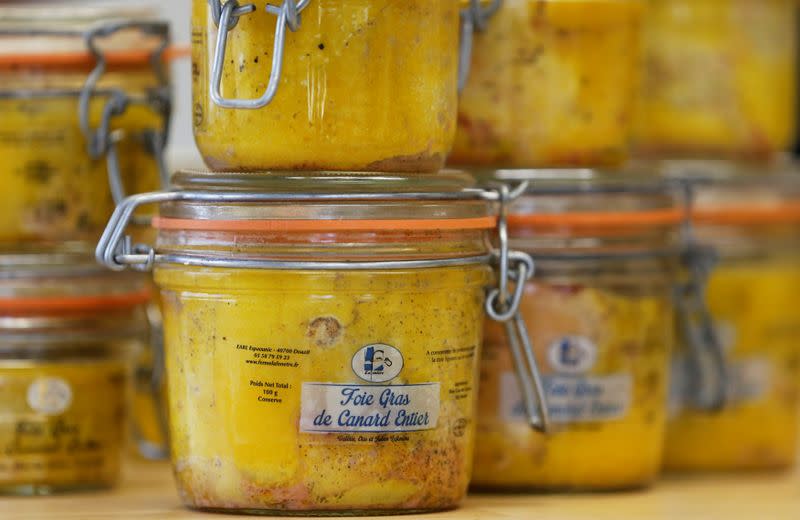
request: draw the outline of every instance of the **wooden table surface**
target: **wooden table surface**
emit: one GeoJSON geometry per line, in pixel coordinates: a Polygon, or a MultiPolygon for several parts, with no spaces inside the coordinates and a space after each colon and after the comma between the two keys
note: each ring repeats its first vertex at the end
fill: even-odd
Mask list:
{"type": "MultiPolygon", "coordinates": [[[[576,520],[674,519],[678,520],[713,519],[736,520],[800,520],[800,473],[775,475],[754,475],[681,479],[669,478],[647,491],[606,494],[572,495],[471,495],[461,509],[449,512],[401,517],[407,519],[491,520],[495,519],[576,520]]],[[[0,520],[12,520],[53,518],[90,520],[111,518],[118,519],[218,519],[243,517],[192,512],[181,507],[167,464],[135,462],[127,467],[123,485],[111,492],[66,495],[51,497],[14,497],[0,498],[0,520]]]]}

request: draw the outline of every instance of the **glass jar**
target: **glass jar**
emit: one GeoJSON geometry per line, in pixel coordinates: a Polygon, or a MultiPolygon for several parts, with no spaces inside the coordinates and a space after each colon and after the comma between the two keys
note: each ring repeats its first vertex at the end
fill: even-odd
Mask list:
{"type": "Polygon", "coordinates": [[[681,471],[726,471],[788,468],[796,463],[800,397],[800,317],[797,311],[800,301],[800,177],[794,172],[790,175],[749,172],[734,167],[736,175],[716,176],[694,182],[695,202],[693,214],[694,234],[697,242],[713,248],[718,259],[710,270],[705,293],[707,306],[714,324],[715,339],[720,345],[726,365],[725,406],[712,414],[694,405],[700,391],[692,386],[690,367],[686,361],[687,346],[679,349],[674,362],[670,420],[668,428],[665,461],[665,469],[681,471]]]}
{"type": "Polygon", "coordinates": [[[795,0],[649,0],[646,4],[645,55],[643,77],[634,132],[637,149],[643,155],[763,158],[792,148],[795,132],[797,21],[795,0]]]}
{"type": "Polygon", "coordinates": [[[90,255],[73,250],[31,249],[12,252],[4,248],[0,254],[0,451],[0,493],[25,494],[45,494],[62,491],[106,488],[116,483],[119,477],[126,426],[133,356],[143,346],[147,325],[143,310],[150,294],[140,275],[109,273],[98,266],[90,255]]]}
{"type": "Polygon", "coordinates": [[[479,416],[472,485],[483,490],[610,490],[639,487],[651,483],[659,473],[662,460],[670,352],[673,342],[673,293],[679,249],[679,229],[683,214],[675,196],[663,183],[628,180],[590,171],[560,171],[554,174],[502,171],[494,175],[501,180],[530,179],[532,188],[509,209],[508,224],[511,245],[532,255],[537,271],[525,287],[520,308],[543,380],[542,385],[550,423],[547,433],[532,431],[526,423],[525,409],[503,329],[488,322],[480,371],[479,416]]]}
{"type": "Polygon", "coordinates": [[[291,15],[292,1],[277,9],[260,0],[240,7],[237,1],[194,0],[192,15],[194,119],[195,140],[208,166],[222,171],[303,170],[435,172],[440,169],[451,148],[455,129],[460,1],[454,0],[361,0],[342,3],[337,0],[304,0],[297,3],[298,18],[291,15]]]}
{"type": "MultiPolygon", "coordinates": [[[[163,302],[172,458],[181,496],[189,507],[209,510],[287,514],[383,514],[446,509],[459,505],[469,482],[474,439],[477,365],[481,343],[484,305],[506,302],[512,314],[518,301],[485,291],[491,282],[489,237],[496,222],[493,205],[501,195],[471,187],[471,179],[463,174],[356,176],[198,173],[184,172],[172,177],[178,191],[130,197],[119,210],[98,247],[98,257],[115,270],[128,265],[153,266],[163,302]],[[156,247],[130,247],[124,236],[127,217],[141,204],[161,203],[156,247]]],[[[525,280],[530,263],[526,255],[507,254],[516,278],[525,280]]]]}
{"type": "Polygon", "coordinates": [[[167,385],[164,362],[163,335],[163,328],[160,297],[157,289],[151,279],[154,296],[147,308],[147,314],[150,327],[149,334],[148,348],[141,350],[136,360],[135,381],[132,402],[132,420],[135,454],[149,460],[165,460],[169,458],[167,385]]]}
{"type": "Polygon", "coordinates": [[[635,0],[505,0],[484,31],[477,34],[469,79],[459,98],[457,139],[449,163],[461,165],[528,168],[587,165],[598,166],[621,163],[626,158],[636,82],[642,2],[635,0]]]}
{"type": "Polygon", "coordinates": [[[5,190],[0,205],[0,242],[33,241],[96,240],[114,207],[114,198],[121,199],[125,191],[136,192],[156,190],[165,176],[162,153],[165,145],[170,103],[169,81],[159,58],[168,40],[168,26],[139,10],[84,8],[31,7],[0,7],[0,153],[4,158],[0,176],[5,190]]]}

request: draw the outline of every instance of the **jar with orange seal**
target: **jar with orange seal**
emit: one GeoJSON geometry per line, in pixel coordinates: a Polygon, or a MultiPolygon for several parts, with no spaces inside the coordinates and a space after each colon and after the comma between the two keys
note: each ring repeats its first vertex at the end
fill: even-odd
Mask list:
{"type": "Polygon", "coordinates": [[[526,419],[529,405],[522,397],[525,384],[514,375],[514,348],[507,348],[507,334],[495,323],[487,322],[480,372],[479,410],[472,487],[498,491],[548,490],[576,490],[603,491],[641,487],[652,483],[661,470],[665,426],[670,354],[673,343],[673,294],[678,272],[681,237],[680,229],[684,212],[677,192],[663,182],[649,182],[588,170],[555,172],[513,170],[494,172],[495,180],[531,180],[531,188],[509,208],[507,220],[510,245],[533,256],[535,275],[524,286],[520,309],[535,356],[531,360],[542,374],[545,431],[532,431],[526,419]]]}
{"type": "Polygon", "coordinates": [[[438,172],[452,146],[455,129],[458,66],[460,0],[361,0],[346,2],[330,0],[290,0],[277,7],[263,0],[245,4],[232,0],[194,0],[192,9],[194,138],[209,168],[230,171],[297,170],[438,172]]]}
{"type": "Polygon", "coordinates": [[[65,248],[35,248],[10,250],[3,248],[0,252],[0,448],[0,493],[33,495],[111,487],[118,481],[127,433],[129,404],[134,356],[146,342],[147,323],[143,310],[151,295],[141,274],[110,273],[98,266],[87,252],[65,248]]]}
{"type": "MultiPolygon", "coordinates": [[[[163,301],[172,460],[181,497],[188,507],[217,511],[286,514],[395,514],[455,508],[464,497],[471,474],[476,421],[477,375],[485,308],[500,320],[512,320],[520,297],[513,281],[527,279],[531,266],[528,256],[511,251],[503,241],[496,256],[489,245],[496,226],[496,207],[509,201],[509,190],[478,190],[469,176],[456,172],[427,175],[376,174],[343,176],[180,172],[173,177],[176,190],[131,197],[119,207],[98,246],[97,255],[109,268],[152,267],[163,301]],[[124,233],[130,215],[143,204],[160,205],[156,244],[131,247],[124,233]],[[501,274],[493,282],[491,263],[499,264],[501,274]]],[[[522,380],[531,382],[534,372],[520,367],[522,380]]]]}
{"type": "Polygon", "coordinates": [[[637,83],[640,30],[643,6],[641,0],[505,0],[500,8],[476,35],[469,76],[459,98],[456,141],[448,163],[475,167],[514,168],[604,166],[621,164],[627,156],[637,83]]]}
{"type": "MultiPolygon", "coordinates": [[[[690,472],[785,469],[794,465],[797,457],[798,421],[800,414],[800,317],[797,312],[800,296],[800,179],[797,172],[771,168],[756,169],[730,163],[694,164],[683,170],[694,197],[691,225],[694,242],[711,253],[710,259],[698,267],[703,273],[702,297],[712,326],[699,340],[715,344],[722,367],[710,384],[697,378],[697,366],[690,360],[696,338],[682,334],[674,360],[665,460],[666,470],[690,472]]],[[[706,359],[705,364],[714,363],[715,359],[706,359]]]]}
{"type": "Polygon", "coordinates": [[[730,158],[763,160],[792,149],[796,133],[797,49],[798,25],[797,2],[792,0],[650,0],[645,2],[644,55],[641,88],[637,97],[637,111],[634,127],[634,142],[637,153],[644,156],[730,158]]]}
{"type": "Polygon", "coordinates": [[[88,7],[0,7],[0,153],[4,158],[0,174],[5,189],[0,208],[0,242],[32,241],[96,240],[116,201],[126,193],[154,190],[167,180],[163,160],[171,101],[168,76],[163,61],[169,36],[168,25],[154,19],[148,10],[88,7]]]}

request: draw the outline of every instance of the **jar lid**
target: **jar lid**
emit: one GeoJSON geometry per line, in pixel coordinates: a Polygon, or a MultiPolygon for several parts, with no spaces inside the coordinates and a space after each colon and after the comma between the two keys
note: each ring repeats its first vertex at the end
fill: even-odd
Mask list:
{"type": "Polygon", "coordinates": [[[183,171],[175,174],[172,184],[179,190],[194,195],[161,204],[160,216],[154,219],[154,227],[164,230],[249,231],[306,232],[321,231],[406,231],[488,229],[495,227],[496,220],[490,203],[477,197],[463,197],[475,184],[474,178],[462,172],[448,171],[437,174],[410,175],[398,174],[377,174],[373,175],[317,172],[303,173],[235,173],[183,171]],[[260,200],[258,204],[241,199],[242,193],[251,194],[260,200]]]}
{"type": "Polygon", "coordinates": [[[770,226],[800,223],[800,167],[790,162],[779,162],[765,165],[721,160],[697,160],[685,161],[673,160],[660,163],[659,168],[665,178],[690,183],[693,192],[692,211],[693,221],[699,225],[724,226],[770,226]]]}
{"type": "MultiPolygon", "coordinates": [[[[92,67],[97,60],[87,46],[86,37],[93,32],[104,30],[107,34],[97,34],[93,41],[111,66],[146,66],[154,52],[161,47],[169,30],[167,22],[157,21],[153,8],[134,8],[116,5],[82,6],[65,7],[59,4],[41,4],[34,6],[0,7],[0,68],[41,67],[92,67]]],[[[183,49],[165,51],[165,59],[185,54],[183,49]]]]}
{"type": "Polygon", "coordinates": [[[92,313],[136,307],[149,301],[151,295],[145,277],[138,273],[113,273],[97,264],[91,252],[79,246],[64,245],[56,247],[32,247],[0,248],[0,316],[18,316],[23,315],[92,313]]]}
{"type": "MultiPolygon", "coordinates": [[[[97,259],[114,271],[132,267],[145,270],[164,264],[227,268],[310,270],[362,270],[419,268],[487,264],[493,259],[489,233],[496,229],[498,208],[506,202],[499,191],[477,187],[474,178],[462,172],[447,171],[436,174],[357,174],[317,172],[293,173],[229,173],[182,171],[173,177],[175,189],[129,197],[119,205],[97,246],[97,259]],[[156,244],[133,244],[126,231],[136,210],[147,205],[159,205],[159,216],[153,221],[159,231],[156,244]]],[[[521,258],[507,256],[507,262],[517,265],[521,258]]]]}
{"type": "Polygon", "coordinates": [[[800,223],[800,175],[762,175],[697,182],[692,212],[693,221],[699,225],[755,227],[766,226],[782,226],[800,223]]]}
{"type": "Polygon", "coordinates": [[[678,243],[678,233],[687,211],[678,196],[679,192],[669,183],[658,179],[627,176],[619,173],[585,169],[539,170],[500,170],[489,173],[491,180],[509,182],[529,181],[529,187],[511,206],[507,218],[510,237],[516,246],[533,254],[564,255],[624,254],[651,250],[674,251],[678,243]]]}
{"type": "Polygon", "coordinates": [[[655,226],[676,226],[682,221],[685,212],[667,183],[658,180],[629,177],[592,170],[557,170],[503,170],[495,172],[495,179],[506,181],[530,181],[529,188],[511,208],[508,217],[509,228],[517,230],[574,232],[625,233],[633,229],[655,226]]]}

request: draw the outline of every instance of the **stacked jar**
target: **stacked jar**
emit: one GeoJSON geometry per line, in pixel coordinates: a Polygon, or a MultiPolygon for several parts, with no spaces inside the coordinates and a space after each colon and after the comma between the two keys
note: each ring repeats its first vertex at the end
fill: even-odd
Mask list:
{"type": "Polygon", "coordinates": [[[497,491],[568,490],[598,491],[642,487],[654,481],[660,471],[665,433],[667,381],[674,338],[672,288],[678,280],[683,211],[680,192],[668,183],[621,173],[629,155],[634,121],[635,98],[639,82],[640,44],[645,2],[622,0],[506,0],[477,37],[469,78],[460,99],[455,148],[449,163],[476,169],[491,183],[530,184],[503,220],[512,246],[531,254],[537,270],[532,280],[522,285],[521,313],[528,326],[516,332],[488,325],[482,363],[475,487],[497,491]],[[537,384],[529,388],[508,369],[523,360],[537,374],[537,384]],[[625,447],[635,443],[640,448],[632,452],[625,447]]]}
{"type": "Polygon", "coordinates": [[[634,137],[637,155],[649,163],[649,168],[684,183],[693,205],[687,224],[689,246],[684,260],[694,276],[678,300],[688,311],[689,320],[678,322],[679,347],[674,358],[672,399],[665,463],[666,469],[686,472],[772,469],[793,466],[796,447],[797,363],[790,345],[797,342],[798,321],[786,309],[795,306],[792,295],[796,288],[795,236],[791,230],[799,178],[796,167],[784,157],[794,144],[797,77],[797,3],[792,0],[768,0],[757,2],[742,0],[650,0],[646,10],[643,80],[638,98],[634,137]]]}
{"type": "Polygon", "coordinates": [[[4,160],[0,173],[6,187],[0,207],[0,348],[0,403],[0,491],[29,494],[107,487],[117,483],[135,387],[142,387],[137,378],[136,360],[150,355],[148,311],[151,293],[146,276],[109,274],[93,261],[92,246],[123,192],[157,188],[163,178],[163,157],[170,103],[168,79],[163,61],[169,28],[146,11],[94,8],[60,8],[53,6],[0,8],[0,145],[4,160]]]}
{"type": "MultiPolygon", "coordinates": [[[[448,509],[459,506],[470,480],[476,427],[477,377],[486,311],[502,322],[516,319],[521,283],[532,275],[530,256],[510,250],[505,236],[498,235],[498,215],[514,195],[506,187],[480,188],[472,177],[459,171],[440,171],[452,146],[456,127],[459,65],[468,48],[472,27],[493,9],[484,2],[465,3],[458,0],[357,1],[305,0],[281,3],[194,0],[192,10],[194,129],[196,142],[211,172],[179,171],[173,175],[171,190],[130,196],[119,204],[97,247],[97,258],[112,270],[152,269],[162,298],[172,462],[180,494],[187,507],[213,511],[290,514],[391,514],[448,509]],[[135,216],[156,207],[155,239],[140,244],[131,239],[135,216]]],[[[521,377],[532,385],[533,372],[521,369],[521,377]]]]}
{"type": "Polygon", "coordinates": [[[796,463],[800,384],[800,367],[796,346],[800,336],[800,320],[796,312],[800,275],[800,234],[797,230],[800,181],[796,168],[757,167],[723,162],[714,164],[705,162],[689,164],[672,163],[667,170],[676,170],[694,197],[688,226],[691,241],[686,260],[699,284],[692,292],[699,297],[678,299],[696,320],[678,323],[681,342],[674,359],[665,465],[668,470],[684,472],[707,472],[787,469],[796,463]]]}

